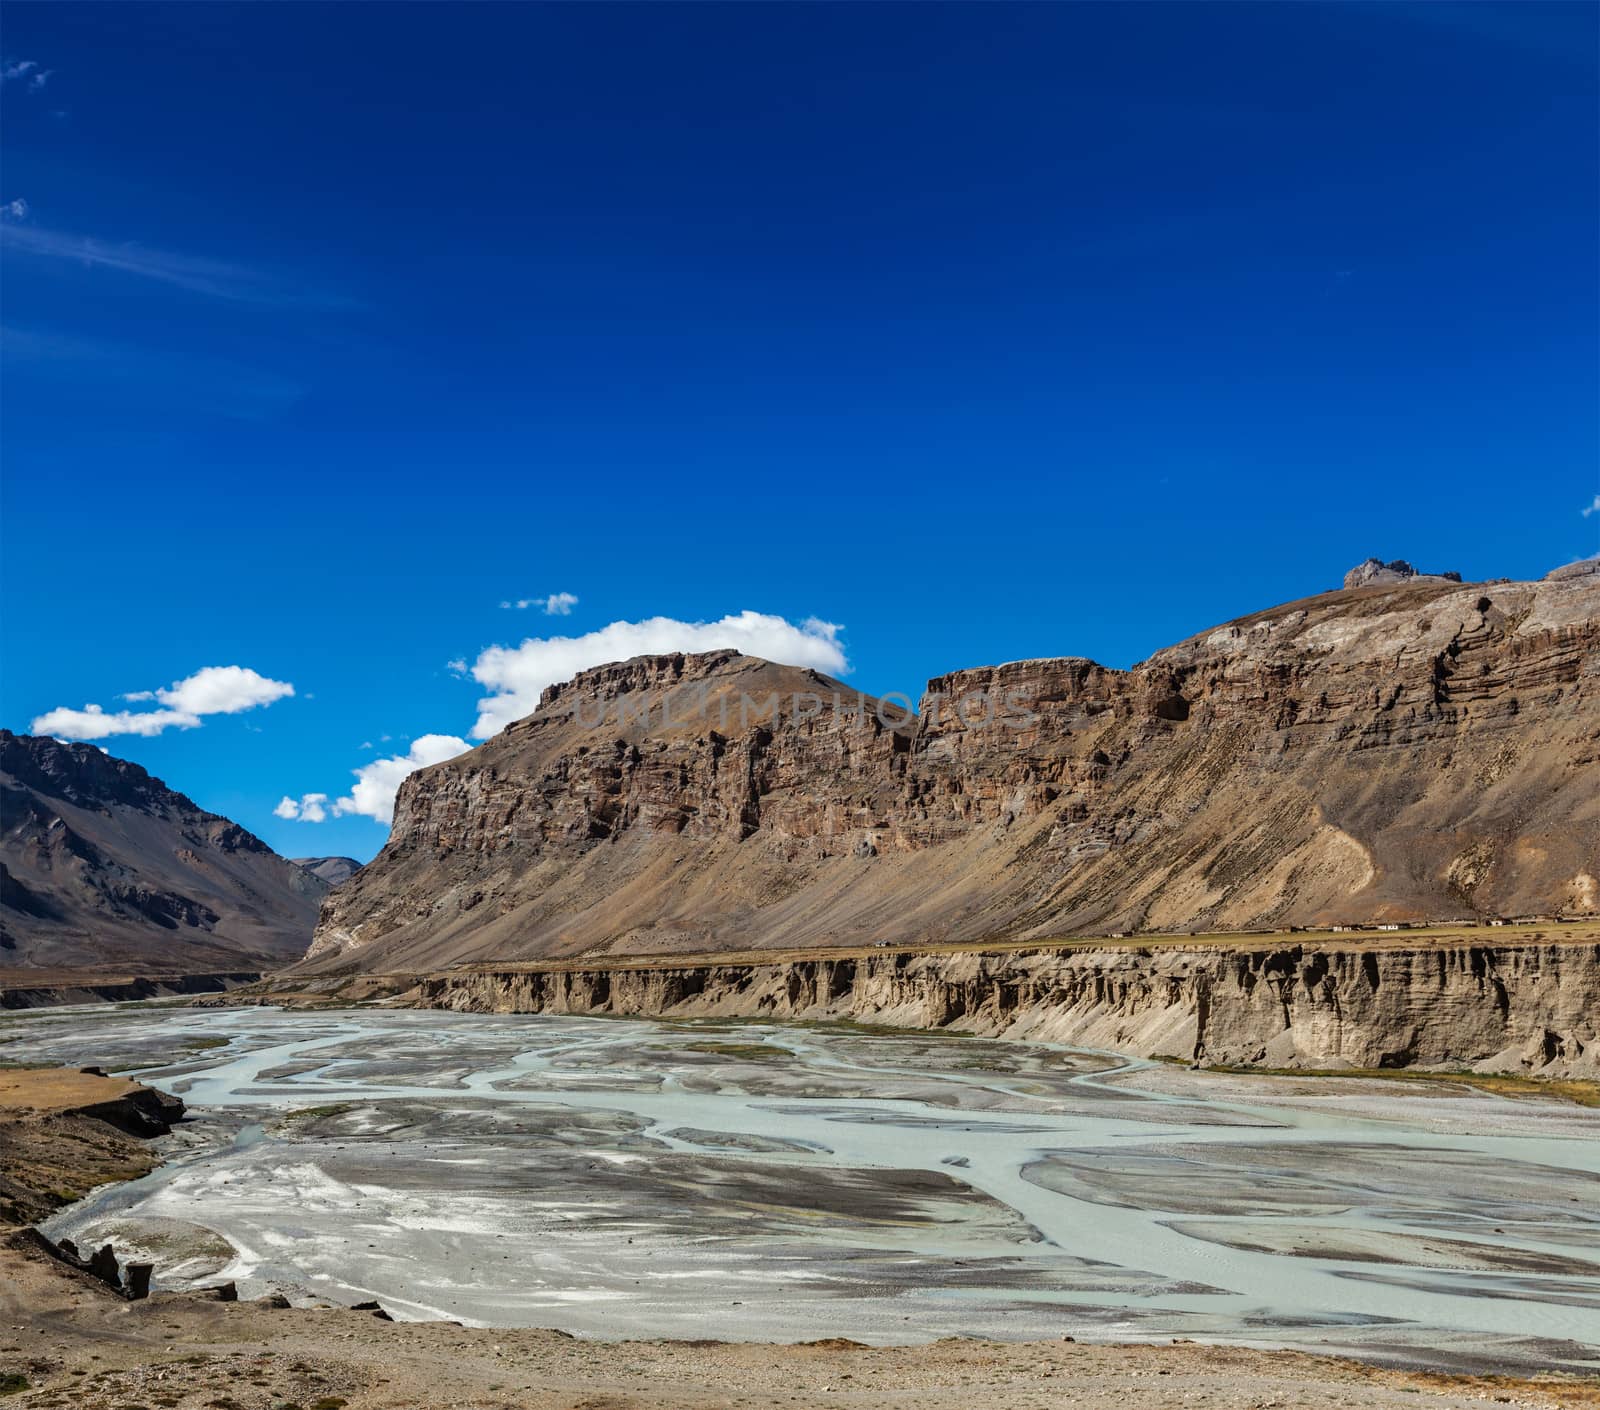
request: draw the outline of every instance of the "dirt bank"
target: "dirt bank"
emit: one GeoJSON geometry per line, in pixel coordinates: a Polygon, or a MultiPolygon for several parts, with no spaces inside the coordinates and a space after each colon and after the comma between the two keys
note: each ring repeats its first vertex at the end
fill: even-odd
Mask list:
{"type": "Polygon", "coordinates": [[[0,1009],[26,1009],[64,1005],[130,1001],[197,994],[221,993],[261,979],[260,973],[250,971],[173,975],[141,976],[102,971],[18,970],[0,970],[0,1009]]]}
{"type": "Polygon", "coordinates": [[[922,953],[906,951],[729,962],[484,966],[422,978],[406,997],[411,1003],[466,1011],[832,1019],[1058,1042],[1207,1064],[1348,1068],[1462,1067],[1569,1079],[1600,1076],[1600,944],[1539,942],[1360,946],[1324,941],[1252,945],[1101,946],[922,953]]]}
{"type": "Polygon", "coordinates": [[[0,1232],[38,1221],[55,1209],[80,1198],[98,1185],[140,1177],[161,1164],[161,1156],[147,1138],[166,1133],[183,1112],[183,1102],[125,1079],[61,1069],[0,1070],[0,1227],[0,1232]]]}

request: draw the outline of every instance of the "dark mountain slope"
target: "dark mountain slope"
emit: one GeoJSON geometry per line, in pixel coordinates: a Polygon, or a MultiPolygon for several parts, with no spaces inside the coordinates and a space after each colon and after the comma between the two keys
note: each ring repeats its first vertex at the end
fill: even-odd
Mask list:
{"type": "Polygon", "coordinates": [[[168,975],[275,968],[303,954],[328,885],[282,858],[247,830],[198,806],[139,767],[90,746],[0,732],[0,969],[115,970],[136,975],[168,975]]]}

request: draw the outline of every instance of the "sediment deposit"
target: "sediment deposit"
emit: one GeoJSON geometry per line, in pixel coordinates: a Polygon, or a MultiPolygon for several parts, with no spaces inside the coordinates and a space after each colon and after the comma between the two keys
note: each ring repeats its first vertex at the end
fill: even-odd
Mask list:
{"type": "Polygon", "coordinates": [[[411,995],[418,1004],[467,1011],[830,1019],[1035,1039],[1208,1064],[1357,1067],[1462,1066],[1556,1077],[1600,1074],[1600,944],[1547,942],[1513,945],[1463,943],[1363,948],[1287,944],[1277,947],[1117,947],[808,958],[771,963],[480,969],[426,978],[411,995]]]}

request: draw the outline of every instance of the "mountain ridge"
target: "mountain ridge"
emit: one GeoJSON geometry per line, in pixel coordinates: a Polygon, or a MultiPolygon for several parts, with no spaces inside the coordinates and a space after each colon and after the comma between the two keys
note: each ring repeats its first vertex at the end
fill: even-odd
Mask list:
{"type": "Polygon", "coordinates": [[[288,862],[240,824],[207,811],[139,766],[91,746],[0,731],[0,967],[28,970],[103,970],[161,976],[273,969],[302,955],[327,883],[288,862]]]}
{"type": "Polygon", "coordinates": [[[1541,582],[1458,583],[1441,575],[1398,576],[1265,609],[1200,632],[1123,671],[1070,655],[955,671],[931,679],[916,716],[815,673],[725,652],[640,658],[597,668],[546,690],[538,710],[466,756],[412,774],[401,787],[389,846],[327,902],[304,971],[434,968],[464,962],[817,946],[965,942],[1075,935],[1440,920],[1600,908],[1600,576],[1563,570],[1541,582]],[[778,710],[758,719],[737,707],[777,691],[778,710]]]}

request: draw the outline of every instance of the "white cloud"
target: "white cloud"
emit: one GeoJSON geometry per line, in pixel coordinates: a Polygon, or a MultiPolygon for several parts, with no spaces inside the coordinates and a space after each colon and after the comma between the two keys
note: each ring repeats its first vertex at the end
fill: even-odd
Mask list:
{"type": "Polygon", "coordinates": [[[1592,503],[1581,511],[1582,517],[1587,518],[1597,513],[1600,513],[1600,494],[1596,494],[1592,503]]]}
{"type": "Polygon", "coordinates": [[[577,595],[563,591],[551,594],[545,597],[526,598],[514,600],[502,600],[499,605],[501,609],[523,611],[537,606],[545,615],[569,616],[580,600],[577,595]]]}
{"type": "Polygon", "coordinates": [[[0,206],[0,216],[11,219],[18,220],[26,219],[29,209],[27,201],[22,198],[16,198],[0,206]]]}
{"type": "MultiPolygon", "coordinates": [[[[416,738],[407,754],[376,760],[355,770],[357,781],[349,794],[334,801],[332,811],[335,816],[357,815],[369,817],[386,824],[392,821],[395,796],[402,780],[417,769],[453,758],[467,751],[473,746],[467,741],[455,736],[430,734],[416,738]]],[[[322,821],[323,816],[311,817],[304,809],[305,802],[313,797],[326,803],[326,795],[307,795],[301,800],[301,820],[322,821]]]]}
{"type": "MultiPolygon", "coordinates": [[[[618,622],[578,637],[529,638],[516,647],[492,646],[481,653],[471,668],[472,678],[493,692],[480,701],[474,739],[490,738],[507,724],[532,712],[544,688],[592,667],[637,656],[733,648],[750,655],[842,675],[850,670],[837,625],[812,617],[797,625],[781,617],[747,610],[713,622],[687,622],[661,617],[638,622],[618,622]]],[[[274,811],[278,817],[317,822],[329,816],[365,816],[386,824],[392,822],[396,794],[403,780],[415,770],[457,757],[473,748],[469,741],[453,735],[429,734],[416,738],[405,753],[376,759],[353,770],[357,781],[348,794],[330,802],[326,794],[285,796],[274,811]]],[[[577,601],[569,593],[531,602],[577,601]]],[[[449,662],[451,670],[465,670],[465,661],[449,662]]],[[[156,694],[166,704],[167,692],[156,694]]]]}
{"type": "Polygon", "coordinates": [[[202,723],[198,716],[174,710],[105,712],[98,704],[87,704],[80,710],[62,706],[33,719],[30,729],[33,734],[69,740],[91,740],[121,735],[154,736],[169,728],[193,728],[202,723]]]}
{"type": "Polygon", "coordinates": [[[66,739],[97,739],[120,735],[155,736],[169,728],[195,728],[205,715],[237,713],[296,694],[292,684],[267,678],[252,669],[235,666],[209,666],[161,690],[130,692],[121,697],[130,703],[159,702],[161,710],[107,712],[98,704],[87,704],[80,710],[62,706],[32,720],[32,733],[66,739]]]}
{"type": "Polygon", "coordinates": [[[293,684],[267,678],[252,669],[235,666],[205,668],[165,689],[154,692],[155,698],[168,707],[197,714],[233,714],[295,695],[293,684]]]}
{"type": "Polygon", "coordinates": [[[579,637],[529,638],[516,647],[492,646],[482,652],[472,667],[472,677],[493,693],[480,701],[472,738],[491,738],[511,722],[532,713],[544,688],[592,667],[637,656],[730,648],[785,664],[808,667],[838,675],[850,670],[836,625],[812,617],[798,626],[780,617],[747,610],[711,623],[681,621],[662,617],[636,622],[615,622],[579,637]]]}
{"type": "Polygon", "coordinates": [[[325,821],[328,815],[328,795],[323,793],[306,793],[297,801],[286,794],[274,809],[274,815],[282,819],[318,823],[325,821]]]}

